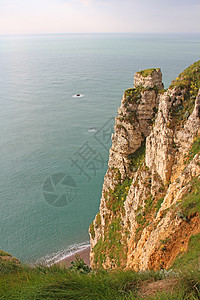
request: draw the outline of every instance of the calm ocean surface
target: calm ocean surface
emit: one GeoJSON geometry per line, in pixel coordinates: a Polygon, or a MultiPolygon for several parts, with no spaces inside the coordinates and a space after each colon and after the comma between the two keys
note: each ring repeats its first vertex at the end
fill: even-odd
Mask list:
{"type": "Polygon", "coordinates": [[[111,144],[110,137],[118,107],[124,90],[133,85],[133,74],[138,70],[157,66],[162,69],[165,88],[184,69],[195,61],[200,60],[200,35],[97,34],[65,35],[5,36],[0,36],[0,164],[0,249],[7,251],[25,262],[33,262],[45,257],[50,264],[52,257],[58,259],[72,251],[89,243],[88,228],[98,210],[104,176],[107,169],[108,151],[111,144]],[[74,97],[78,93],[82,97],[74,97]]]}

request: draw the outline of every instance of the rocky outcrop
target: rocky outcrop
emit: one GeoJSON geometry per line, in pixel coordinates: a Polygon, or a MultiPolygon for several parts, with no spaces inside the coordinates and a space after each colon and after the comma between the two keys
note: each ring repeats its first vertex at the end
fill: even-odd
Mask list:
{"type": "Polygon", "coordinates": [[[115,121],[115,133],[112,138],[112,146],[110,150],[108,169],[104,179],[100,210],[90,228],[91,252],[91,264],[93,268],[97,267],[110,268],[124,267],[139,270],[168,268],[179,253],[186,250],[190,235],[200,232],[199,212],[195,201],[200,184],[200,158],[199,154],[200,132],[200,82],[200,61],[183,71],[167,90],[163,91],[162,76],[160,69],[152,69],[141,71],[135,74],[133,88],[126,90],[123,96],[121,106],[118,110],[118,116],[115,121]]]}
{"type": "Polygon", "coordinates": [[[152,127],[152,120],[155,116],[157,109],[159,99],[158,94],[158,88],[163,87],[162,80],[162,75],[160,69],[156,69],[153,73],[144,78],[143,76],[138,73],[137,77],[134,81],[134,87],[125,91],[122,100],[121,106],[118,110],[118,116],[115,121],[115,133],[112,137],[112,146],[110,150],[109,163],[109,168],[115,167],[119,169],[122,176],[124,179],[129,171],[129,160],[128,156],[137,150],[145,139],[150,134],[152,127]],[[141,85],[142,81],[144,85],[141,85]],[[152,83],[148,85],[150,81],[152,83]]]}
{"type": "Polygon", "coordinates": [[[0,251],[0,264],[3,265],[1,264],[11,263],[16,265],[20,265],[20,261],[16,258],[12,256],[8,253],[1,250],[0,251]]]}
{"type": "Polygon", "coordinates": [[[164,88],[164,86],[162,82],[162,74],[160,68],[156,68],[158,69],[149,69],[142,71],[136,73],[134,77],[134,86],[142,86],[145,88],[152,88],[155,86],[157,86],[159,90],[164,88]]]}

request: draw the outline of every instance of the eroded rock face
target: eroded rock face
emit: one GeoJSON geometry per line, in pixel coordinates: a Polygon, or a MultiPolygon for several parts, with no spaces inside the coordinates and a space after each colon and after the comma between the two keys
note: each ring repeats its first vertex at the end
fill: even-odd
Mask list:
{"type": "Polygon", "coordinates": [[[194,157],[189,155],[195,139],[199,139],[200,131],[200,91],[196,94],[195,89],[191,90],[194,85],[185,87],[177,84],[163,93],[162,75],[160,69],[150,69],[135,74],[134,83],[134,88],[126,90],[122,99],[121,106],[118,111],[118,116],[115,121],[115,133],[112,138],[112,145],[109,156],[108,171],[105,175],[99,212],[90,228],[91,252],[91,263],[92,267],[116,268],[123,267],[139,270],[167,268],[180,251],[180,249],[186,249],[191,235],[200,232],[198,212],[185,217],[180,202],[193,188],[193,180],[200,180],[200,157],[198,152],[194,157]]]}
{"type": "MultiPolygon", "coordinates": [[[[176,256],[182,251],[187,249],[188,242],[191,236],[200,232],[200,220],[197,214],[186,220],[182,216],[178,214],[179,210],[175,211],[171,210],[167,211],[171,206],[178,204],[185,194],[187,194],[190,189],[191,185],[190,185],[192,178],[200,176],[200,157],[198,154],[183,172],[181,172],[175,181],[168,188],[161,206],[154,219],[151,220],[150,224],[145,226],[137,243],[136,242],[136,229],[138,228],[137,215],[136,213],[139,206],[135,202],[135,197],[131,197],[131,193],[127,199],[125,205],[126,206],[132,201],[134,201],[135,206],[131,213],[127,210],[127,214],[131,227],[131,235],[128,241],[127,267],[137,271],[139,270],[167,268],[176,256]]],[[[143,187],[141,181],[141,187],[145,189],[145,184],[143,181],[143,187]]]]}
{"type": "Polygon", "coordinates": [[[121,106],[118,110],[118,116],[115,121],[115,133],[112,137],[112,146],[110,150],[109,163],[109,168],[118,168],[123,178],[129,173],[129,166],[128,155],[132,154],[140,147],[142,143],[145,139],[150,133],[152,129],[152,120],[155,116],[155,113],[157,110],[159,98],[157,91],[159,87],[163,88],[162,79],[162,75],[159,68],[150,75],[144,78],[139,74],[136,73],[137,77],[134,81],[134,87],[130,92],[125,92],[122,99],[121,106]],[[143,78],[146,84],[142,85],[141,84],[143,78]],[[147,84],[151,84],[148,86],[147,84]]]}
{"type": "Polygon", "coordinates": [[[152,87],[157,86],[159,90],[164,88],[162,81],[162,74],[160,68],[156,68],[158,69],[151,69],[138,72],[134,75],[134,84],[135,88],[137,86],[149,87],[154,88],[152,87]]]}

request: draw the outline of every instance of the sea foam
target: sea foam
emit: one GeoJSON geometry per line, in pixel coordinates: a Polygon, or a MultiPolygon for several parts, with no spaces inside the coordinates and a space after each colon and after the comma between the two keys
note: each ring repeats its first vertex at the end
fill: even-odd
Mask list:
{"type": "Polygon", "coordinates": [[[68,247],[67,249],[61,250],[55,253],[50,254],[38,259],[36,262],[36,264],[38,264],[48,266],[48,267],[53,265],[66,258],[90,247],[89,241],[86,242],[77,244],[74,244],[68,247]]]}

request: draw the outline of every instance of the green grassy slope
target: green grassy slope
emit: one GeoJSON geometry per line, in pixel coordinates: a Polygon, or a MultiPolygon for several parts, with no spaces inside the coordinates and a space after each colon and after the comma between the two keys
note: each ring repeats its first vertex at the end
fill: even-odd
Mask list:
{"type": "Polygon", "coordinates": [[[180,258],[175,262],[176,272],[170,272],[166,273],[165,271],[155,272],[150,271],[137,273],[129,270],[125,271],[98,271],[87,273],[82,273],[76,270],[62,269],[56,266],[50,267],[51,268],[39,266],[34,268],[23,266],[10,268],[10,264],[4,263],[3,269],[1,263],[0,276],[0,299],[78,299],[109,299],[179,299],[183,300],[190,299],[197,300],[200,296],[200,271],[196,266],[199,250],[199,246],[195,245],[200,236],[196,236],[195,239],[192,238],[188,251],[180,258]],[[179,272],[179,263],[188,265],[188,261],[192,262],[192,271],[183,272],[179,272]]]}

